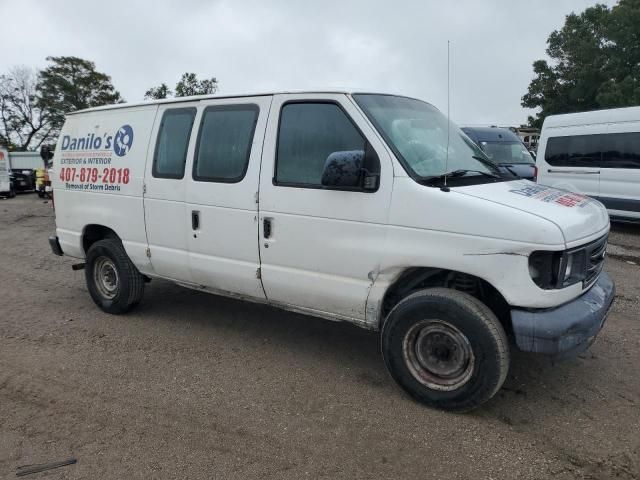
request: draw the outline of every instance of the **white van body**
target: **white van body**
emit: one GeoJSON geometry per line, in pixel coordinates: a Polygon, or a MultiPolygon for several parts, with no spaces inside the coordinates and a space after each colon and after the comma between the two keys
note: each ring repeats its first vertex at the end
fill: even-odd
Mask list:
{"type": "Polygon", "coordinates": [[[600,200],[607,208],[612,218],[618,220],[640,221],[640,106],[552,116],[546,118],[542,129],[537,158],[538,172],[538,183],[581,193],[600,200]]]}
{"type": "MultiPolygon", "coordinates": [[[[56,236],[50,239],[54,253],[88,259],[94,242],[107,238],[119,241],[131,263],[144,279],[163,278],[199,290],[272,304],[286,309],[382,331],[399,302],[413,292],[430,285],[479,293],[479,287],[503,307],[503,329],[514,334],[520,349],[553,354],[582,351],[601,328],[613,298],[613,285],[606,273],[600,272],[610,220],[602,204],[585,197],[558,191],[523,180],[494,178],[494,174],[457,173],[442,184],[442,178],[416,179],[417,173],[398,157],[407,157],[389,142],[411,135],[444,135],[444,128],[427,126],[430,115],[442,115],[428,104],[403,97],[329,91],[187,98],[96,108],[68,115],[56,148],[51,175],[55,194],[56,236]],[[542,288],[532,279],[531,252],[541,251],[557,257],[586,248],[592,257],[587,278],[567,286],[542,288]],[[341,159],[356,152],[365,180],[347,188],[325,185],[325,175],[332,156],[341,159]],[[425,108],[426,120],[395,118],[386,134],[372,116],[376,103],[395,102],[403,108],[425,108]],[[305,158],[316,157],[326,143],[346,146],[327,157],[320,185],[316,163],[305,170],[305,158]],[[247,161],[236,167],[226,160],[245,156],[247,161]],[[362,106],[367,102],[374,106],[368,114],[362,106]],[[365,146],[353,151],[349,142],[365,146]]],[[[465,135],[452,125],[458,152],[470,147],[465,135]]],[[[105,273],[107,291],[120,276],[109,266],[105,273]]],[[[86,271],[88,285],[102,274],[86,271]]],[[[438,400],[443,408],[464,409],[438,400]]],[[[443,159],[441,149],[432,154],[443,159]]]]}
{"type": "Polygon", "coordinates": [[[11,182],[10,175],[11,171],[9,161],[9,155],[7,150],[3,148],[0,148],[0,195],[5,196],[10,195],[12,191],[11,186],[11,182]]]}

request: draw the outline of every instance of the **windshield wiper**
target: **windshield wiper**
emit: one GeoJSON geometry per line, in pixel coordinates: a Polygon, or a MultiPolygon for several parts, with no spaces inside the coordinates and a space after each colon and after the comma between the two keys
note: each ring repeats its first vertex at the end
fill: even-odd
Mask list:
{"type": "Polygon", "coordinates": [[[495,174],[478,170],[468,169],[459,169],[453,171],[444,173],[440,175],[432,176],[425,178],[424,182],[429,184],[433,183],[438,180],[444,180],[446,176],[446,178],[451,178],[464,176],[468,173],[476,173],[485,176],[493,178],[500,178],[500,176],[495,174]]]}
{"type": "Polygon", "coordinates": [[[476,155],[475,155],[470,156],[474,159],[479,161],[495,169],[498,169],[498,165],[494,162],[486,158],[476,155]]]}
{"type": "Polygon", "coordinates": [[[520,178],[520,177],[517,173],[512,170],[513,166],[513,164],[500,164],[500,167],[506,170],[514,177],[520,178]]]}

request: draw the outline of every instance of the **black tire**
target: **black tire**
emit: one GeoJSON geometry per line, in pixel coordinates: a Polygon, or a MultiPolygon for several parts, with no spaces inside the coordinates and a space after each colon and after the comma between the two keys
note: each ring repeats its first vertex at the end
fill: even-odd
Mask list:
{"type": "Polygon", "coordinates": [[[96,304],[104,311],[111,314],[120,314],[125,313],[137,305],[142,298],[144,291],[144,281],[143,277],[128,257],[120,240],[115,238],[108,238],[94,243],[87,252],[85,266],[85,278],[90,295],[96,304]]]}
{"type": "Polygon", "coordinates": [[[424,404],[445,410],[461,412],[472,410],[493,397],[501,387],[508,373],[510,359],[508,341],[502,325],[490,309],[479,300],[465,293],[445,288],[430,288],[413,293],[398,303],[389,314],[383,325],[381,333],[381,348],[386,367],[394,379],[405,391],[424,404]]]}
{"type": "Polygon", "coordinates": [[[15,189],[14,189],[13,185],[11,185],[9,194],[9,198],[14,198],[16,195],[15,189]]]}

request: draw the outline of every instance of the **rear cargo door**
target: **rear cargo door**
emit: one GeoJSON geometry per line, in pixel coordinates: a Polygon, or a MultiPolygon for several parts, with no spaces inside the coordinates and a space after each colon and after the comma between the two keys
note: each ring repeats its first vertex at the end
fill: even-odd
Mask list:
{"type": "Polygon", "coordinates": [[[160,105],[151,138],[146,165],[144,195],[145,222],[151,263],[156,274],[163,277],[179,281],[191,283],[192,278],[189,260],[189,236],[191,232],[191,226],[185,203],[187,160],[193,153],[195,141],[195,124],[198,102],[160,105]]]}

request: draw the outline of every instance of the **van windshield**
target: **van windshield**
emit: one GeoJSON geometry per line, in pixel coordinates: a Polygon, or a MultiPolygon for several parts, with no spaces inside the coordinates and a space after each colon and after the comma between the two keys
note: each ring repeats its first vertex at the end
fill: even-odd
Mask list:
{"type": "Polygon", "coordinates": [[[369,94],[354,94],[354,99],[389,145],[410,175],[417,180],[426,180],[435,178],[449,172],[468,170],[464,177],[471,177],[481,182],[495,181],[494,175],[500,175],[498,168],[458,127],[451,123],[447,133],[447,118],[437,109],[428,103],[414,99],[389,95],[369,94]],[[449,144],[447,161],[447,143],[449,144]]]}
{"type": "Polygon", "coordinates": [[[535,163],[531,155],[524,145],[520,142],[515,141],[501,142],[489,142],[481,141],[480,145],[485,154],[494,162],[500,164],[533,164],[535,163]]]}

